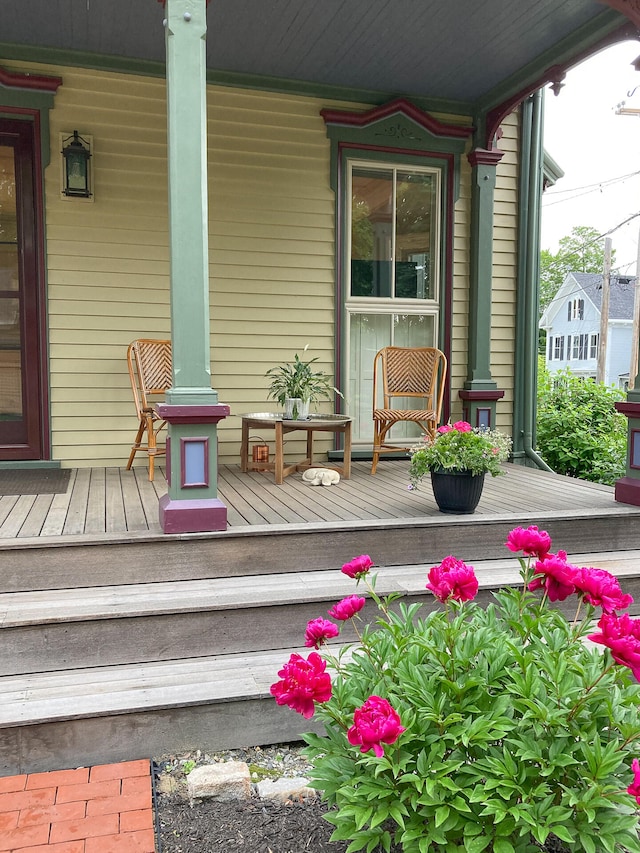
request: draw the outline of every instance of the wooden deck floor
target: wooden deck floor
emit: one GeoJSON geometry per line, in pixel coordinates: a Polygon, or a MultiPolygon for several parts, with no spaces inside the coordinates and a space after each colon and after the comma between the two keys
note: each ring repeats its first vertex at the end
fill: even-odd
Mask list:
{"type": "MultiPolygon", "coordinates": [[[[281,486],[275,484],[272,475],[258,472],[242,474],[238,465],[221,466],[219,474],[219,496],[228,508],[228,525],[233,529],[269,525],[304,525],[313,523],[405,519],[439,515],[428,480],[418,491],[407,490],[409,462],[404,460],[382,462],[375,477],[371,477],[369,462],[353,462],[352,478],[332,487],[309,487],[302,482],[300,475],[290,475],[281,486]]],[[[161,534],[158,518],[158,500],[167,488],[163,468],[157,469],[155,482],[149,483],[145,469],[87,468],[73,470],[66,493],[55,495],[20,495],[0,497],[0,541],[43,537],[139,534],[161,534]]],[[[475,516],[577,511],[596,515],[610,508],[625,512],[625,505],[615,503],[612,488],[519,466],[505,465],[506,475],[498,478],[487,477],[482,498],[475,516]]],[[[627,507],[629,514],[638,514],[638,507],[627,507]]]]}

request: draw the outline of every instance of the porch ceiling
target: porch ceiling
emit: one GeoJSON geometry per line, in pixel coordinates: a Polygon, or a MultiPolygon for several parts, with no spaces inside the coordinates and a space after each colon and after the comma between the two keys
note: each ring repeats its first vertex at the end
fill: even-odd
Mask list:
{"type": "MultiPolygon", "coordinates": [[[[207,66],[213,72],[265,76],[294,82],[379,92],[381,96],[405,96],[443,99],[465,103],[490,102],[493,90],[514,89],[504,81],[531,82],[551,65],[581,52],[603,23],[609,32],[629,21],[596,0],[528,0],[524,3],[511,0],[447,0],[227,0],[213,0],[208,7],[207,66]],[[576,38],[568,52],[564,40],[576,38]]],[[[153,0],[22,0],[14,4],[2,3],[0,39],[5,44],[57,49],[164,63],[163,5],[153,0]]]]}

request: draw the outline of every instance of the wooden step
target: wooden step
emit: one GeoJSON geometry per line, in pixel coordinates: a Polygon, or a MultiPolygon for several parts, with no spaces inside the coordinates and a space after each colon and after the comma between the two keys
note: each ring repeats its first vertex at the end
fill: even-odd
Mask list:
{"type": "Polygon", "coordinates": [[[143,533],[132,536],[112,535],[2,540],[0,544],[0,592],[27,591],[249,576],[334,569],[361,553],[368,553],[378,565],[434,564],[450,553],[466,560],[491,560],[504,558],[506,536],[514,527],[535,524],[551,533],[555,546],[568,552],[640,549],[640,529],[634,509],[616,503],[587,514],[582,509],[519,515],[428,516],[423,518],[274,525],[211,533],[171,536],[143,533]]]}
{"type": "Polygon", "coordinates": [[[311,726],[300,715],[276,705],[268,690],[292,650],[86,669],[58,673],[0,678],[0,775],[11,775],[122,761],[200,748],[208,751],[297,740],[311,726]]]}
{"type": "MultiPolygon", "coordinates": [[[[73,640],[88,655],[82,668],[79,655],[73,669],[59,658],[58,670],[0,676],[0,773],[11,774],[64,768],[201,748],[214,750],[295,740],[310,724],[298,715],[275,705],[268,689],[293,650],[305,655],[310,651],[300,647],[307,619],[320,615],[332,603],[355,590],[354,582],[334,571],[275,575],[264,579],[266,585],[259,590],[255,578],[237,578],[225,590],[222,582],[145,585],[156,590],[106,587],[65,603],[65,591],[57,591],[55,603],[42,594],[16,594],[15,607],[2,596],[7,631],[34,628],[45,633],[55,626],[72,632],[75,624],[93,623],[115,625],[115,634],[124,635],[127,621],[159,618],[149,636],[157,646],[170,642],[175,627],[171,617],[202,611],[207,619],[239,612],[238,625],[244,636],[260,646],[262,636],[273,632],[279,647],[213,654],[202,645],[199,656],[175,656],[171,659],[103,665],[90,665],[92,647],[101,645],[97,639],[87,645],[86,637],[73,640]],[[114,608],[113,618],[105,619],[100,609],[109,594],[114,608]],[[262,609],[269,618],[261,624],[255,615],[262,609]],[[289,637],[291,642],[281,643],[281,636],[289,637]],[[165,607],[159,615],[154,608],[165,607]]],[[[640,611],[640,550],[569,555],[574,564],[600,566],[619,576],[624,591],[632,593],[638,603],[630,612],[640,611]]],[[[434,599],[424,591],[429,564],[378,569],[377,592],[403,591],[405,601],[424,600],[430,608],[434,599]]],[[[518,560],[508,559],[474,562],[480,585],[479,601],[487,602],[495,588],[520,582],[518,560]]],[[[22,656],[18,648],[5,649],[3,657],[22,656]]],[[[574,607],[573,600],[566,605],[567,612],[574,607]]]]}

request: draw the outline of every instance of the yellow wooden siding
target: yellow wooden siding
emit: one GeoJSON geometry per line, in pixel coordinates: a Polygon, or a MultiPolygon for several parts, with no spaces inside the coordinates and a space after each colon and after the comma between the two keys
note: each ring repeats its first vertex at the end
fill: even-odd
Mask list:
{"type": "MultiPolygon", "coordinates": [[[[49,337],[53,457],[66,465],[124,465],[136,426],[125,361],[126,345],[136,337],[169,337],[169,273],[165,81],[131,75],[3,62],[3,67],[61,75],[63,81],[50,114],[52,161],[45,174],[49,337]],[[86,203],[60,197],[59,133],[75,130],[93,136],[94,202],[86,203]]],[[[267,400],[267,368],[290,358],[307,344],[322,368],[332,374],[335,327],[334,284],[334,196],[329,183],[329,144],[319,110],[327,105],[351,109],[355,106],[296,96],[208,87],[210,291],[212,381],[221,401],[230,404],[233,415],[219,425],[220,460],[238,461],[241,413],[274,410],[278,404],[267,400]]],[[[508,120],[501,146],[507,152],[500,166],[496,196],[494,286],[499,302],[493,326],[494,379],[508,394],[499,406],[502,423],[511,418],[513,351],[505,351],[503,333],[513,338],[513,299],[517,185],[515,177],[516,123],[508,120]]],[[[471,170],[465,156],[461,158],[460,197],[454,209],[452,396],[454,414],[462,414],[458,391],[466,381],[471,170]]]]}

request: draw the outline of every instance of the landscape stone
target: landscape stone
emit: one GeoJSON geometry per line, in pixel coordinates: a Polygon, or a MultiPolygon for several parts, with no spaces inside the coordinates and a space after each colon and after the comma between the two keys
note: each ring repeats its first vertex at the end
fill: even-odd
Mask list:
{"type": "Polygon", "coordinates": [[[273,801],[284,802],[291,799],[297,801],[303,801],[315,798],[316,794],[315,790],[309,787],[309,781],[302,777],[289,778],[283,777],[276,780],[265,780],[257,784],[257,792],[260,798],[273,801]]]}
{"type": "Polygon", "coordinates": [[[245,762],[230,761],[197,767],[186,776],[190,800],[208,798],[219,802],[250,799],[252,791],[249,768],[245,762]]]}

